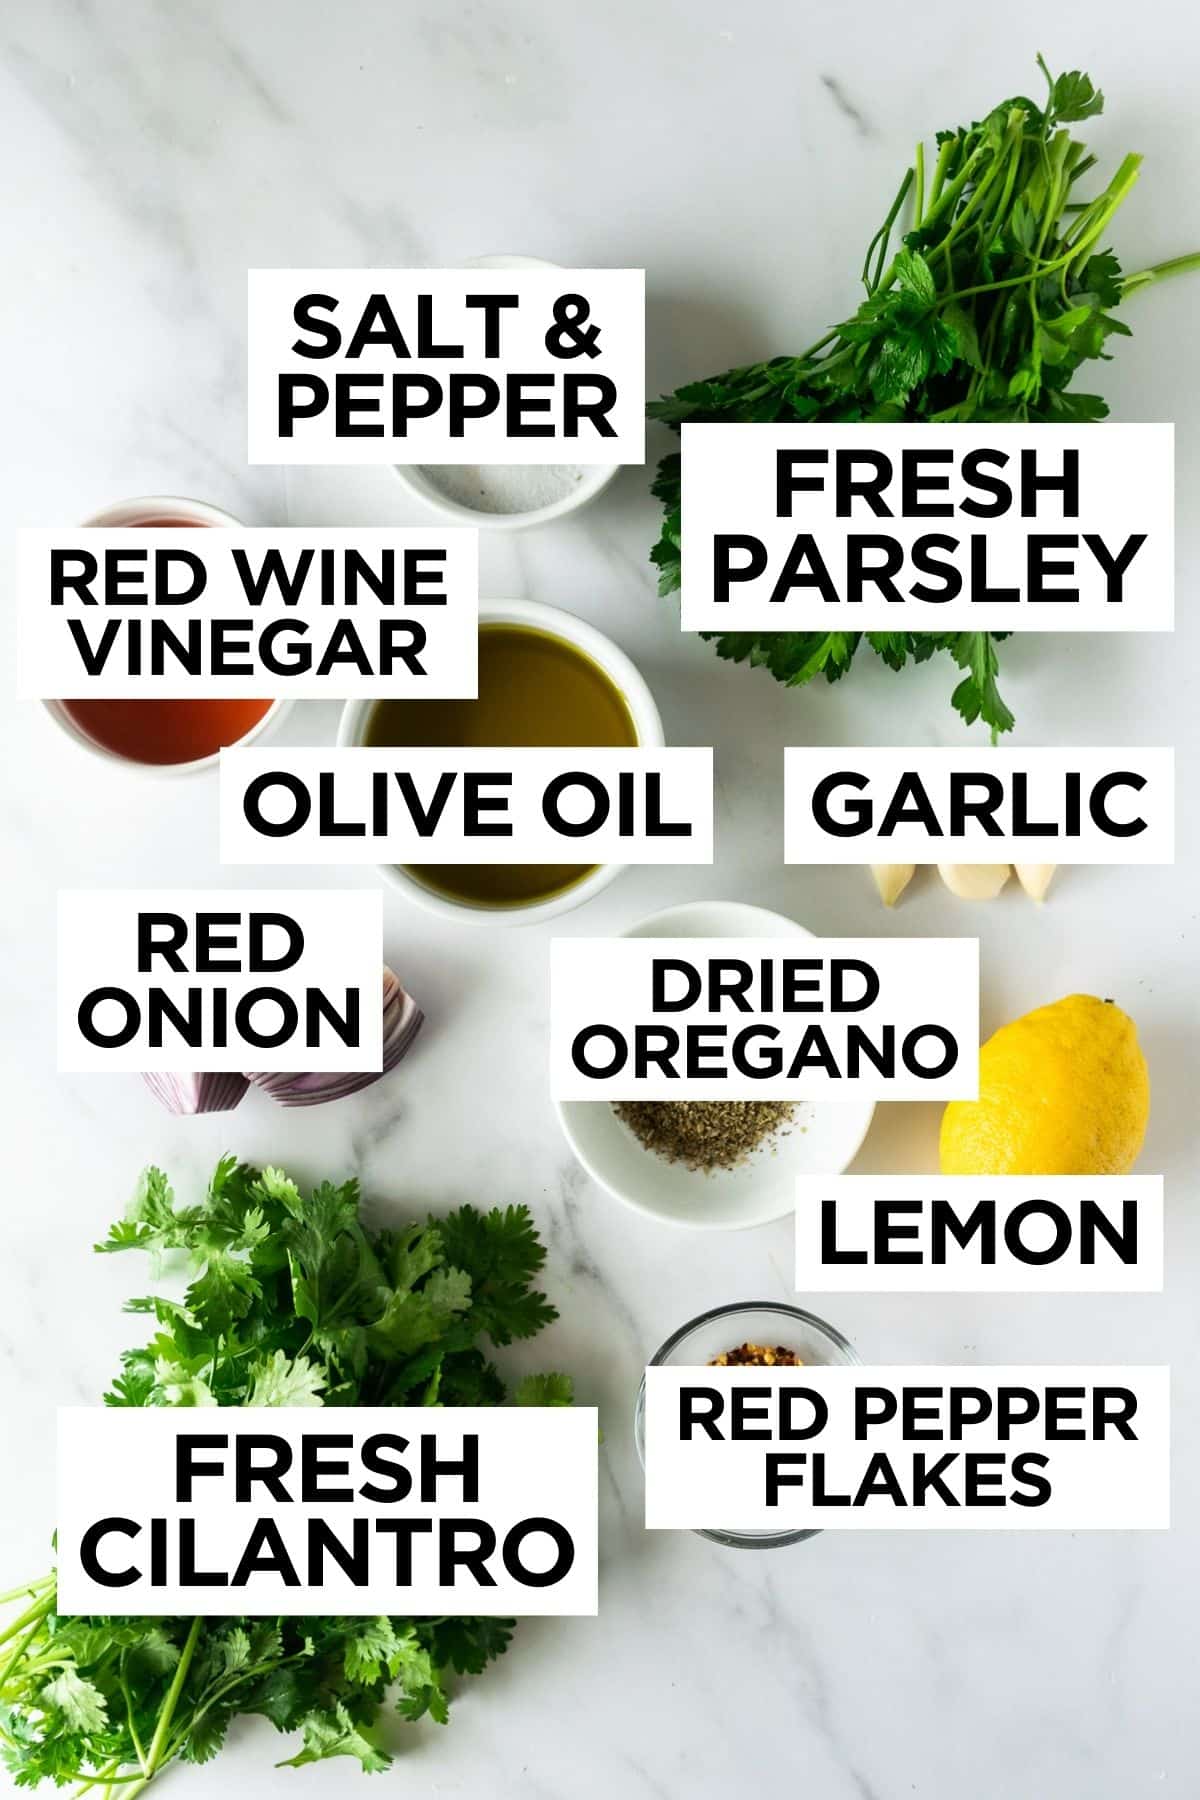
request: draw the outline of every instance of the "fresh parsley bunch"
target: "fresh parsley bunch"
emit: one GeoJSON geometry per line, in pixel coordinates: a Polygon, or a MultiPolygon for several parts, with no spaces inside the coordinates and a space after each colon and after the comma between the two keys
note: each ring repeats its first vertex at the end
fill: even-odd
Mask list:
{"type": "MultiPolygon", "coordinates": [[[[256,1171],[230,1157],[222,1160],[201,1203],[180,1208],[162,1171],[148,1169],[128,1213],[98,1250],[179,1253],[191,1278],[182,1301],[156,1295],[130,1301],[126,1310],[153,1317],[157,1328],[149,1343],[127,1352],[105,1403],[114,1406],[480,1405],[504,1402],[506,1386],[483,1347],[532,1336],[558,1315],[534,1284],[545,1254],[525,1206],[481,1212],[467,1205],[439,1220],[374,1232],[361,1223],[357,1182],[321,1184],[308,1198],[279,1170],[256,1171]]],[[[193,1618],[60,1617],[53,1573],[5,1597],[22,1608],[0,1635],[0,1743],[18,1786],[50,1780],[131,1798],[171,1761],[204,1762],[216,1754],[237,1714],[264,1714],[280,1731],[302,1733],[292,1765],[349,1755],[370,1773],[389,1765],[373,1731],[390,1697],[403,1719],[448,1719],[447,1672],[476,1674],[508,1647],[514,1621],[491,1618],[193,1618]]],[[[511,1396],[520,1405],[570,1404],[569,1378],[552,1374],[526,1377],[511,1396]]]]}
{"type": "MultiPolygon", "coordinates": [[[[1200,266],[1200,255],[1185,256],[1126,277],[1105,242],[1111,221],[1134,185],[1142,158],[1128,154],[1096,197],[1081,200],[1079,186],[1097,161],[1065,127],[1100,114],[1104,97],[1081,71],[1052,77],[1039,56],[1049,91],[1043,107],[1019,95],[970,126],[938,133],[931,168],[921,144],[883,223],[868,247],[861,275],[867,296],[854,314],[797,357],[781,356],[687,385],[648,407],[649,416],[678,429],[684,422],[885,422],[1098,421],[1108,413],[1103,399],[1070,386],[1082,363],[1106,356],[1107,339],[1130,332],[1113,311],[1131,291],[1179,270],[1200,266]],[[895,254],[888,255],[893,231],[911,195],[912,223],[895,254]]],[[[865,633],[869,647],[896,671],[945,649],[964,672],[951,701],[968,725],[980,718],[996,736],[1015,722],[997,686],[999,634],[965,632],[865,633]]],[[[786,685],[801,686],[820,674],[832,682],[847,672],[865,634],[851,632],[705,633],[723,658],[765,668],[786,685]]],[[[661,535],[652,552],[662,595],[680,587],[680,456],[663,458],[652,489],[666,510],[661,535]]]]}

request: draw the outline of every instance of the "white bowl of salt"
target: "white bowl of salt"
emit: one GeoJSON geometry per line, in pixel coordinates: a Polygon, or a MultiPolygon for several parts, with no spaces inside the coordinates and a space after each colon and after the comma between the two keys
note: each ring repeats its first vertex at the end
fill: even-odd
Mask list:
{"type": "MultiPolygon", "coordinates": [[[[417,497],[452,521],[485,529],[518,530],[549,523],[591,502],[611,483],[620,465],[555,464],[394,465],[396,477],[417,497]]],[[[514,255],[500,255],[475,258],[463,266],[484,269],[510,270],[560,267],[542,259],[514,255]]]]}

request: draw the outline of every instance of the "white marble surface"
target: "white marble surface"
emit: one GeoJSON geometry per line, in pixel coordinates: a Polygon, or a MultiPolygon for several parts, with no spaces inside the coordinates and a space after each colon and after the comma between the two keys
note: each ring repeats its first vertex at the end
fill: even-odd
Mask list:
{"type": "MultiPolygon", "coordinates": [[[[1006,652],[1007,685],[1026,742],[1175,742],[1182,756],[1182,859],[1174,871],[1078,871],[1040,917],[1015,893],[971,914],[929,887],[888,917],[854,871],[785,871],[780,860],[781,747],[790,742],[951,742],[950,670],[864,671],[838,689],[791,695],[680,637],[645,565],[655,517],[640,472],[627,471],[595,510],[546,533],[483,543],[485,587],[565,604],[595,620],[635,655],[660,698],[670,740],[718,746],[719,858],[712,871],[631,872],[562,928],[598,933],[689,895],[725,894],[787,909],[817,931],[980,932],[987,1023],[1078,987],[1117,996],[1139,1020],[1156,1087],[1145,1167],[1168,1176],[1169,1280],[1164,1296],[1120,1299],[844,1299],[827,1306],[869,1360],[1172,1361],[1175,1371],[1174,1530],[1168,1535],[836,1535],[768,1556],[722,1551],[689,1535],[646,1535],[629,1421],[642,1359],[684,1317],[726,1298],[790,1294],[787,1224],[720,1239],[674,1232],[617,1210],[579,1175],[557,1134],[544,1083],[547,934],[449,929],[388,895],[388,954],[428,1010],[429,1030],[400,1077],[351,1103],[291,1117],[251,1099],[235,1117],[172,1122],[131,1079],[57,1078],[52,1049],[52,900],[59,885],[234,884],[255,876],[216,866],[214,783],[130,782],[83,760],[29,705],[4,708],[2,744],[4,1233],[0,1270],[3,1586],[45,1563],[51,1514],[53,1406],[92,1399],[133,1327],[117,1310],[135,1271],[87,1253],[148,1159],[162,1162],[185,1190],[226,1146],[316,1176],[358,1170],[379,1211],[528,1199],[551,1244],[548,1284],[563,1316],[535,1354],[571,1369],[604,1418],[601,1617],[528,1624],[505,1662],[462,1693],[450,1731],[415,1729],[392,1782],[422,1794],[687,1799],[797,1789],[816,1800],[1125,1799],[1197,1792],[1195,1596],[1200,1560],[1197,1386],[1195,688],[1197,294],[1183,283],[1135,302],[1135,336],[1105,379],[1119,416],[1179,423],[1180,631],[1176,639],[1043,640],[1006,652]]],[[[10,0],[0,19],[0,126],[5,184],[5,524],[62,522],[139,491],[195,492],[253,521],[398,522],[411,515],[386,475],[245,468],[242,322],[246,264],[434,264],[501,249],[648,270],[650,379],[657,388],[760,351],[796,347],[854,304],[854,271],[918,131],[972,115],[1035,81],[1033,54],[1090,68],[1112,97],[1097,143],[1147,152],[1146,177],[1117,234],[1131,264],[1200,244],[1200,116],[1194,104],[1200,30],[1187,7],[1118,4],[894,7],[611,0],[602,6],[349,0],[10,0]]],[[[215,1766],[169,1778],[196,1795],[359,1791],[346,1766],[272,1773],[276,1742],[265,1725],[245,1728],[215,1766]]],[[[882,1107],[859,1167],[928,1168],[936,1121],[930,1109],[882,1107]]],[[[335,709],[310,705],[290,718],[293,741],[327,741],[335,709]]]]}

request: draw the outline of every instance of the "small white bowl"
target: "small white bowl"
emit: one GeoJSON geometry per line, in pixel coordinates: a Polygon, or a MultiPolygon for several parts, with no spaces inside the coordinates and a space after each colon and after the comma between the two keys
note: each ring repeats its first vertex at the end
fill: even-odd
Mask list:
{"type": "MultiPolygon", "coordinates": [[[[147,496],[116,503],[82,522],[85,528],[151,527],[163,521],[184,519],[200,527],[238,528],[241,522],[222,508],[181,496],[147,496]]],[[[183,762],[157,764],[141,762],[108,749],[95,741],[76,723],[59,699],[46,699],[41,704],[59,728],[79,746],[110,765],[142,776],[167,777],[196,774],[219,766],[219,753],[183,762]]],[[[255,725],[237,741],[238,747],[248,745],[272,727],[294,703],[289,698],[277,698],[255,725]]]]}
{"type": "MultiPolygon", "coordinates": [[[[608,638],[579,617],[559,608],[524,600],[480,600],[478,624],[516,624],[538,629],[577,647],[606,673],[623,696],[633,721],[639,747],[658,748],[665,743],[661,717],[648,685],[632,661],[608,638]]],[[[540,923],[578,907],[610,884],[624,868],[623,864],[604,864],[566,890],[546,900],[518,906],[476,905],[435,892],[398,864],[380,864],[379,873],[425,909],[446,918],[481,925],[521,926],[540,923]]],[[[347,701],[341,715],[337,739],[338,746],[362,746],[375,697],[347,701]]]]}
{"type": "Polygon", "coordinates": [[[608,487],[618,472],[619,465],[586,466],[579,481],[560,498],[546,505],[525,511],[509,512],[493,512],[462,504],[444,492],[418,466],[397,466],[394,471],[402,483],[424,503],[457,525],[489,530],[508,531],[524,530],[553,522],[588,504],[608,487]]]}
{"type": "MultiPolygon", "coordinates": [[[[839,1175],[853,1159],[865,1138],[875,1109],[872,1101],[797,1102],[792,1122],[742,1164],[730,1169],[693,1170],[645,1148],[616,1114],[610,1101],[555,1102],[559,1120],[569,1145],[586,1172],[611,1195],[638,1212],[671,1224],[698,1229],[737,1229],[767,1224],[793,1212],[796,1177],[802,1174],[839,1175]]],[[[742,903],[705,901],[670,908],[647,917],[624,935],[633,937],[812,937],[804,927],[774,912],[742,903]]]]}
{"type": "MultiPolygon", "coordinates": [[[[446,493],[417,465],[392,465],[400,483],[425,504],[456,524],[501,531],[524,530],[552,522],[588,504],[607,488],[619,471],[620,464],[586,466],[578,483],[561,498],[543,506],[516,512],[491,512],[461,503],[446,493]]],[[[562,266],[539,258],[507,254],[484,256],[468,260],[462,267],[484,270],[513,270],[554,269],[562,266]]]]}
{"type": "Polygon", "coordinates": [[[242,522],[226,510],[212,504],[180,496],[147,496],[116,503],[83,521],[84,527],[101,528],[117,528],[140,525],[151,526],[167,521],[183,519],[200,527],[240,528],[242,522]]]}

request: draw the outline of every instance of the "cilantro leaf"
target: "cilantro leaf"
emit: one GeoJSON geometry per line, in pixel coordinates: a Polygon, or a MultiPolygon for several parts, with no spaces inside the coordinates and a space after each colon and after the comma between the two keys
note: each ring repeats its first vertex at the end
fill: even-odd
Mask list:
{"type": "Polygon", "coordinates": [[[433,1635],[433,1652],[438,1665],[451,1667],[460,1674],[480,1674],[489,1662],[507,1651],[515,1628],[514,1620],[501,1618],[447,1618],[436,1623],[433,1635]]]}
{"type": "Polygon", "coordinates": [[[341,1702],[328,1711],[310,1714],[302,1723],[303,1746],[295,1755],[280,1762],[278,1767],[296,1767],[338,1756],[351,1756],[357,1760],[366,1773],[380,1772],[390,1766],[391,1758],[372,1743],[359,1731],[341,1702]]]}
{"type": "Polygon", "coordinates": [[[499,1346],[534,1334],[559,1316],[543,1294],[532,1289],[531,1283],[544,1264],[546,1254],[537,1236],[529,1209],[524,1205],[495,1208],[485,1214],[466,1204],[441,1222],[442,1241],[448,1263],[470,1271],[472,1286],[470,1321],[476,1331],[484,1332],[499,1346]]]}
{"type": "Polygon", "coordinates": [[[250,1372],[250,1388],[245,1404],[251,1407],[278,1406],[321,1406],[325,1380],[324,1373],[304,1355],[290,1359],[282,1350],[277,1349],[267,1358],[261,1358],[252,1365],[250,1372]]]}
{"type": "Polygon", "coordinates": [[[246,1316],[261,1293],[260,1285],[250,1263],[233,1252],[214,1245],[206,1255],[202,1271],[188,1287],[186,1296],[187,1306],[205,1329],[216,1335],[229,1332],[236,1321],[246,1316]]]}
{"type": "Polygon", "coordinates": [[[40,1693],[41,1704],[59,1714],[71,1732],[92,1733],[100,1731],[107,1722],[107,1707],[104,1697],[93,1683],[80,1676],[74,1667],[68,1665],[55,1677],[43,1686],[40,1693]]]}
{"type": "MultiPolygon", "coordinates": [[[[128,1209],[100,1248],[177,1252],[191,1275],[184,1301],[153,1293],[130,1301],[127,1312],[155,1323],[150,1341],[126,1350],[104,1401],[112,1406],[483,1405],[504,1401],[504,1381],[478,1344],[526,1334],[555,1315],[532,1285],[545,1255],[525,1207],[481,1213],[467,1206],[443,1220],[373,1232],[362,1223],[357,1184],[322,1184],[308,1196],[280,1169],[260,1172],[225,1156],[199,1205],[180,1207],[163,1172],[147,1170],[128,1209]]],[[[53,1576],[22,1592],[21,1654],[3,1681],[5,1758],[20,1787],[40,1782],[139,1789],[173,1759],[202,1764],[217,1755],[236,1716],[260,1713],[281,1731],[302,1732],[291,1765],[349,1756],[370,1773],[389,1764],[372,1733],[389,1692],[401,1718],[446,1721],[450,1710],[441,1672],[477,1673],[509,1644],[512,1621],[336,1618],[212,1619],[58,1616],[53,1576]]],[[[521,1404],[567,1404],[566,1377],[527,1377],[516,1394],[521,1404]]]]}
{"type": "Polygon", "coordinates": [[[391,1667],[392,1659],[399,1653],[399,1642],[391,1620],[382,1616],[374,1619],[357,1619],[347,1622],[342,1651],[345,1675],[350,1682],[370,1685],[379,1680],[385,1671],[394,1672],[391,1667]]]}
{"type": "Polygon", "coordinates": [[[231,1705],[215,1705],[193,1718],[181,1743],[179,1753],[181,1760],[196,1764],[202,1764],[212,1760],[223,1746],[235,1710],[231,1705]]]}
{"type": "Polygon", "coordinates": [[[559,1373],[535,1373],[526,1376],[518,1384],[513,1395],[513,1403],[518,1406],[527,1407],[568,1406],[573,1403],[573,1383],[569,1376],[559,1373]]]}

